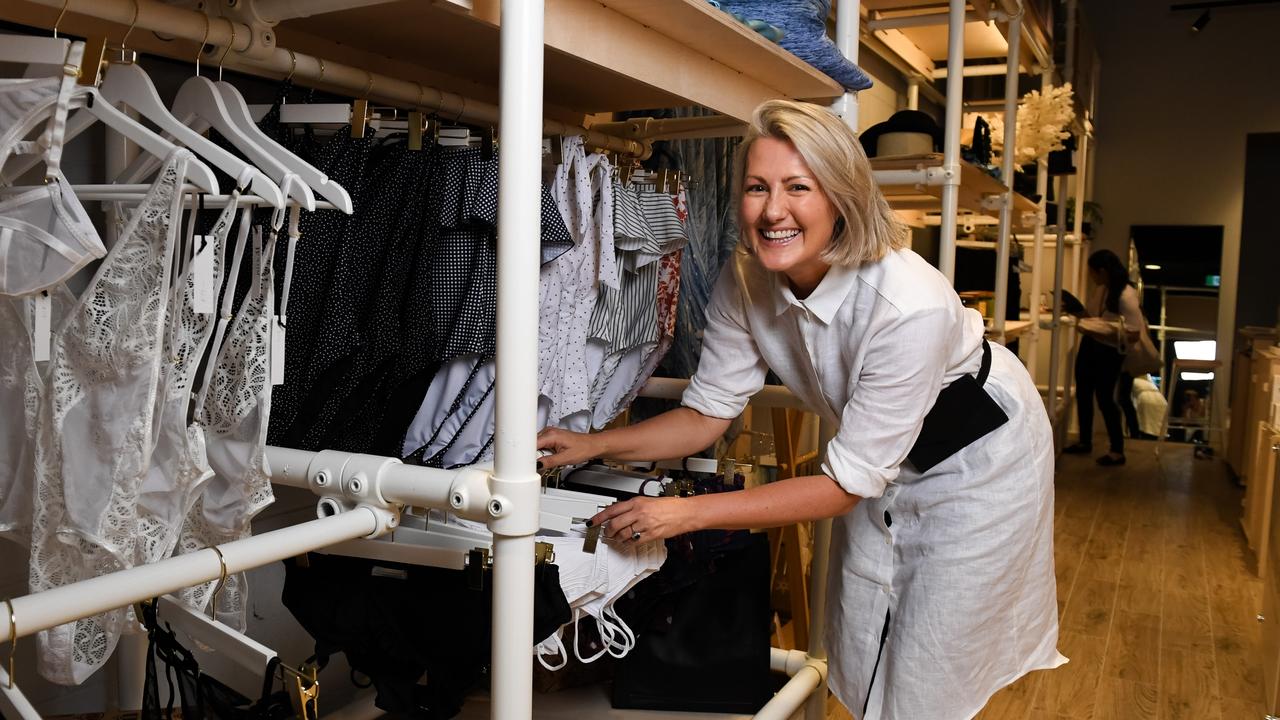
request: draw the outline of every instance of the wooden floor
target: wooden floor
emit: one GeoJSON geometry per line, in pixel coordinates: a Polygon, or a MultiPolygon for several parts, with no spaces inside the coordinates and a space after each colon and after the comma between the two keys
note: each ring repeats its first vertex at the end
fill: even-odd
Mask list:
{"type": "Polygon", "coordinates": [[[1258,615],[1262,584],[1249,569],[1252,561],[1239,524],[1242,493],[1229,479],[1222,461],[1192,459],[1189,445],[1167,445],[1158,464],[1150,443],[1134,442],[1127,447],[1128,465],[1118,468],[1098,468],[1090,457],[1062,456],[1056,486],[1056,563],[1061,629],[1060,650],[1072,661],[1059,669],[1033,673],[995,696],[979,718],[983,720],[1089,718],[1097,720],[1251,720],[1263,718],[1258,615]]]}

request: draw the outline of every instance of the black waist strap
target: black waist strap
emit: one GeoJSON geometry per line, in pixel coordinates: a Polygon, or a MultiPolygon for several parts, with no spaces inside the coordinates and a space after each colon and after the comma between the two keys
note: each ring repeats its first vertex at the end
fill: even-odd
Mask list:
{"type": "Polygon", "coordinates": [[[908,459],[919,472],[925,472],[1007,422],[1008,416],[983,387],[989,375],[993,352],[985,338],[982,343],[983,353],[982,362],[977,376],[962,375],[940,392],[932,408],[924,419],[920,434],[908,455],[908,459]]]}
{"type": "Polygon", "coordinates": [[[982,360],[979,371],[975,379],[979,386],[984,386],[991,367],[992,353],[989,342],[984,338],[981,345],[983,352],[982,360]]]}

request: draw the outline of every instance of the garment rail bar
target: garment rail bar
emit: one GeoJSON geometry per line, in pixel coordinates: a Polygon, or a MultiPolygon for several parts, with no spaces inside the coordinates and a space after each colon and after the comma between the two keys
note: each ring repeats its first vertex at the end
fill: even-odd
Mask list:
{"type": "MultiPolygon", "coordinates": [[[[315,85],[385,104],[439,111],[442,116],[469,122],[493,125],[499,124],[500,114],[497,106],[411,81],[384,75],[335,61],[277,47],[259,47],[252,44],[259,35],[250,26],[220,18],[208,18],[201,12],[165,4],[154,0],[27,0],[33,3],[146,31],[203,44],[213,48],[206,56],[217,60],[229,44],[231,51],[220,63],[226,68],[257,75],[282,78],[287,76],[300,85],[315,85]]],[[[546,135],[581,135],[587,145],[647,158],[650,144],[593,131],[547,118],[542,124],[541,132],[546,135]]]]}
{"type": "MultiPolygon", "coordinates": [[[[116,572],[57,588],[12,599],[17,637],[21,638],[69,622],[220,578],[224,570],[216,550],[208,548],[196,552],[116,572]]],[[[225,563],[225,573],[237,573],[308,552],[345,540],[372,535],[396,523],[394,514],[377,508],[361,507],[352,511],[270,532],[218,546],[225,563]]]]}

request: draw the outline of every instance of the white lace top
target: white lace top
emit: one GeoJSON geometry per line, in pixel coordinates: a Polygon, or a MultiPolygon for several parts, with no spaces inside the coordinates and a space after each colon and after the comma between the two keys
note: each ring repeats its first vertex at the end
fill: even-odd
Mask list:
{"type": "MultiPolygon", "coordinates": [[[[53,332],[48,380],[35,417],[35,484],[29,588],[35,593],[131,566],[138,553],[137,514],[139,486],[150,463],[154,442],[152,433],[174,247],[179,225],[180,185],[191,155],[177,148],[168,156],[158,177],[87,288],[66,317],[58,318],[53,332]]],[[[45,677],[62,684],[79,684],[106,661],[117,640],[127,613],[119,610],[50,629],[40,634],[40,670],[45,677]]]]}

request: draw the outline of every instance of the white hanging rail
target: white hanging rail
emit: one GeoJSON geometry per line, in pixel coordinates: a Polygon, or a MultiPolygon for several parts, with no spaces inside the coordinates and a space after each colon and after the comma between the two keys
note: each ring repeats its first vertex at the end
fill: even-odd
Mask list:
{"type": "MultiPolygon", "coordinates": [[[[950,282],[954,282],[959,186],[961,179],[960,156],[960,133],[963,109],[963,76],[959,73],[953,73],[947,77],[946,94],[943,174],[945,178],[942,191],[941,230],[939,253],[939,269],[950,282]]],[[[948,67],[962,67],[964,58],[964,25],[967,4],[965,0],[950,0],[948,35],[948,67]]]]}
{"type": "MultiPolygon", "coordinates": [[[[411,81],[384,75],[335,61],[277,47],[262,48],[254,45],[254,27],[223,18],[209,18],[200,12],[148,0],[24,0],[32,4],[41,5],[121,25],[207,45],[213,48],[206,55],[206,61],[217,62],[228,44],[232,50],[222,62],[226,68],[269,77],[291,77],[299,84],[320,86],[382,103],[438,111],[442,117],[481,124],[500,125],[500,114],[497,106],[411,81]]],[[[544,135],[582,135],[587,145],[644,157],[648,155],[648,143],[608,135],[546,118],[540,130],[544,135]]]]}
{"type": "Polygon", "coordinates": [[[218,546],[219,551],[210,548],[12,599],[16,637],[22,638],[59,625],[220,578],[224,574],[233,574],[317,549],[342,540],[374,535],[396,523],[394,513],[374,507],[362,507],[350,512],[309,522],[218,546]]]}

